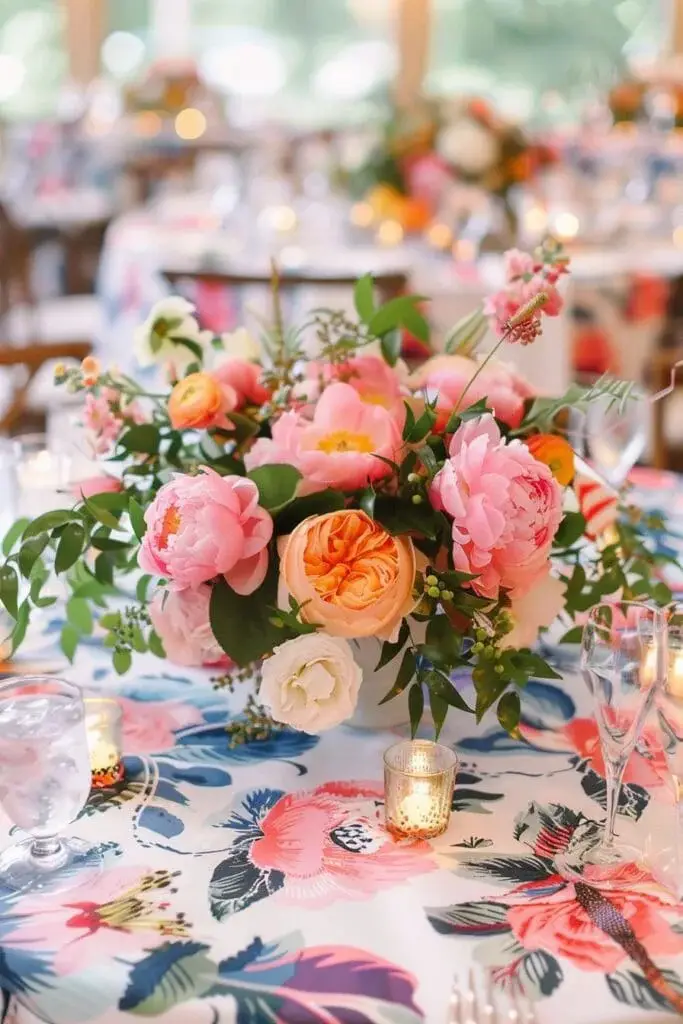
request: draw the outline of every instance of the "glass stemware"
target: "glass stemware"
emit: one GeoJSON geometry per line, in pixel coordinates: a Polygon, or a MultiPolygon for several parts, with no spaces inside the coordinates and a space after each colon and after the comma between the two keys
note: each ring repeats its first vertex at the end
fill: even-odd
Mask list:
{"type": "Polygon", "coordinates": [[[59,891],[92,876],[101,869],[98,849],[76,838],[60,838],[59,833],[78,816],[85,804],[90,790],[91,778],[83,699],[80,689],[71,683],[48,676],[23,676],[0,683],[0,802],[8,817],[29,836],[4,851],[0,857],[0,885],[14,890],[59,891]]]}
{"type": "Polygon", "coordinates": [[[662,685],[666,675],[666,617],[661,610],[636,602],[602,603],[592,608],[583,632],[581,659],[582,672],[592,696],[606,774],[606,826],[602,837],[597,843],[594,836],[573,847],[555,861],[558,869],[565,877],[587,881],[599,887],[612,888],[631,883],[620,869],[642,859],[641,851],[616,841],[615,826],[620,792],[626,766],[639,738],[657,689],[662,685]]]}
{"type": "Polygon", "coordinates": [[[656,705],[664,751],[673,782],[677,816],[677,833],[673,842],[674,859],[676,863],[676,884],[679,894],[683,895],[683,604],[673,604],[666,610],[667,620],[667,672],[664,684],[657,693],[656,705]]]}
{"type": "Polygon", "coordinates": [[[596,469],[613,487],[620,488],[624,483],[629,473],[645,450],[648,432],[650,405],[646,395],[635,391],[622,408],[620,403],[607,396],[590,403],[586,412],[585,430],[589,456],[596,469]]]}

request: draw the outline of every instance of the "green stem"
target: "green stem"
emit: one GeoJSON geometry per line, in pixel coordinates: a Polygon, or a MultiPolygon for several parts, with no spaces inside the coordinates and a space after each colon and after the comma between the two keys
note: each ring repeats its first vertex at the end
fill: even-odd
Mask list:
{"type": "Polygon", "coordinates": [[[458,412],[467,393],[470,389],[485,367],[495,355],[509,335],[510,331],[506,331],[502,336],[492,350],[486,356],[480,364],[470,380],[465,387],[458,400],[454,410],[454,414],[458,412]]]}

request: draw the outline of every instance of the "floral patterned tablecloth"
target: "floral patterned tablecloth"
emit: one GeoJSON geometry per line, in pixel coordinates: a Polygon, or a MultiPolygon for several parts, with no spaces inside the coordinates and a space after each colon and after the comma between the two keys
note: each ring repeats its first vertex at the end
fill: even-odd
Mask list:
{"type": "MultiPolygon", "coordinates": [[[[521,737],[513,740],[494,722],[459,716],[442,737],[458,751],[460,765],[449,831],[433,842],[394,842],[383,828],[382,753],[396,735],[341,727],[318,738],[288,730],[265,742],[229,749],[224,727],[244,697],[213,689],[209,673],[188,673],[143,657],[132,677],[115,677],[105,652],[94,639],[65,674],[88,689],[116,694],[123,705],[126,767],[124,788],[94,795],[72,832],[101,845],[106,869],[95,885],[80,884],[58,896],[17,896],[0,889],[0,986],[6,994],[5,1024],[100,1024],[146,1018],[177,1024],[418,1024],[445,1024],[453,975],[465,978],[471,964],[488,968],[499,986],[519,986],[535,1004],[539,1024],[647,1024],[683,1015],[683,906],[657,879],[667,878],[660,853],[672,843],[674,815],[664,759],[643,745],[631,760],[620,800],[619,833],[648,851],[653,872],[632,868],[627,888],[603,896],[589,886],[569,884],[556,874],[553,859],[573,841],[598,829],[604,819],[605,789],[597,729],[572,651],[554,653],[563,681],[532,681],[524,698],[521,737]]],[[[44,613],[41,658],[56,656],[60,617],[44,613]]],[[[9,821],[0,819],[3,844],[11,842],[9,821]]]]}

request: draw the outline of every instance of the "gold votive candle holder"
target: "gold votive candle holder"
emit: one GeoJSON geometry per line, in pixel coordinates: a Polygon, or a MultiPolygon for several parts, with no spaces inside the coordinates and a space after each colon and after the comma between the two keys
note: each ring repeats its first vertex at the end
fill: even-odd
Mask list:
{"type": "Polygon", "coordinates": [[[123,779],[124,774],[122,744],[122,721],[123,715],[121,706],[116,699],[93,697],[84,699],[86,728],[90,760],[92,788],[99,789],[115,785],[123,779]]]}
{"type": "Polygon", "coordinates": [[[448,747],[426,740],[404,740],[390,747],[384,754],[385,810],[386,827],[395,836],[401,838],[428,839],[440,835],[448,828],[458,762],[456,754],[448,747]]]}

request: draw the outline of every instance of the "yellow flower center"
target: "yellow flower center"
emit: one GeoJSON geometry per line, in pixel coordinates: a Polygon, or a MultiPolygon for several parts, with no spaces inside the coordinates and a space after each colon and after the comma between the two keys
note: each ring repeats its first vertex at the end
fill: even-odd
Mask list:
{"type": "Polygon", "coordinates": [[[373,405],[380,406],[384,408],[389,409],[391,405],[390,401],[387,396],[381,393],[367,392],[360,395],[363,402],[373,405]]]}
{"type": "Polygon", "coordinates": [[[374,449],[373,441],[368,434],[359,434],[344,430],[337,430],[320,439],[318,443],[318,449],[330,454],[344,452],[372,453],[374,449]]]}

